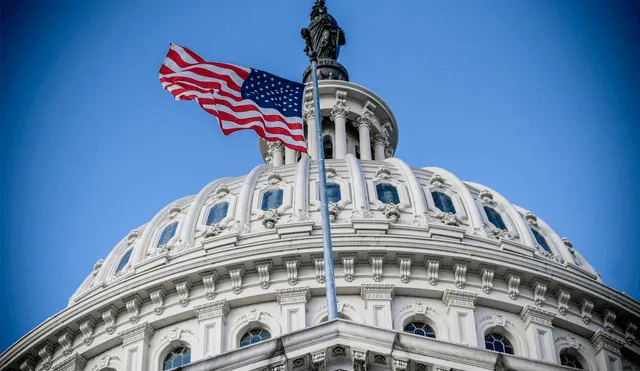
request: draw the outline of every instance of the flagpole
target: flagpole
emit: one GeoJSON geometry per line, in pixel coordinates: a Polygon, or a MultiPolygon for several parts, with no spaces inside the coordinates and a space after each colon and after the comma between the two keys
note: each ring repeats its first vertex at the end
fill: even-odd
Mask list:
{"type": "Polygon", "coordinates": [[[326,187],[326,173],[322,129],[322,123],[320,111],[320,105],[318,89],[317,66],[317,60],[315,56],[311,58],[312,69],[313,89],[315,118],[316,124],[316,139],[318,162],[318,175],[321,210],[323,245],[323,252],[325,276],[327,312],[329,321],[338,318],[337,303],[335,288],[334,264],[332,246],[326,187]]]}

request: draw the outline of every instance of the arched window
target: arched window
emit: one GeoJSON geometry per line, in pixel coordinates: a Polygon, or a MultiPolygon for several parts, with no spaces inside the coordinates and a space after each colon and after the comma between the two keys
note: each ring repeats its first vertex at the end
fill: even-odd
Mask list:
{"type": "Polygon", "coordinates": [[[577,369],[584,369],[582,364],[580,361],[578,356],[572,352],[571,352],[566,349],[565,349],[560,352],[560,361],[561,365],[574,368],[577,369]]]}
{"type": "Polygon", "coordinates": [[[124,256],[120,259],[120,261],[116,270],[116,274],[121,272],[127,265],[130,259],[130,257],[132,253],[132,249],[130,249],[130,250],[126,252],[124,256]]]}
{"type": "Polygon", "coordinates": [[[394,185],[384,183],[376,184],[376,189],[378,200],[386,204],[399,204],[400,202],[397,189],[394,185]]]}
{"type": "Polygon", "coordinates": [[[218,224],[227,214],[229,203],[227,202],[222,202],[214,205],[210,210],[207,219],[207,225],[218,224]]]}
{"type": "Polygon", "coordinates": [[[327,190],[327,201],[331,203],[336,203],[340,201],[341,199],[341,192],[340,185],[336,183],[328,183],[326,184],[327,190]]]}
{"type": "Polygon", "coordinates": [[[552,253],[551,249],[546,240],[539,232],[534,229],[531,229],[538,245],[540,245],[546,252],[551,253],[552,253]]]}
{"type": "Polygon", "coordinates": [[[167,244],[171,238],[175,235],[177,228],[178,222],[174,222],[167,226],[166,226],[162,232],[157,244],[158,247],[161,247],[167,244]]]}
{"type": "Polygon", "coordinates": [[[177,367],[186,365],[190,363],[191,359],[191,351],[189,347],[184,346],[182,347],[175,348],[169,352],[169,353],[165,358],[163,362],[163,370],[168,370],[177,367]]]}
{"type": "Polygon", "coordinates": [[[283,189],[271,189],[265,192],[264,192],[262,200],[261,209],[264,211],[275,209],[279,208],[283,202],[283,189]]]}
{"type": "Polygon", "coordinates": [[[333,159],[333,150],[332,141],[330,136],[325,136],[323,139],[324,155],[325,159],[333,159]]]}
{"type": "Polygon", "coordinates": [[[270,332],[263,328],[259,328],[250,330],[241,337],[240,342],[240,347],[242,347],[262,341],[270,338],[271,336],[270,332]]]}
{"type": "Polygon", "coordinates": [[[490,222],[497,228],[500,229],[507,230],[507,228],[501,216],[495,209],[488,207],[485,206],[484,209],[490,222]]]}
{"type": "Polygon", "coordinates": [[[436,191],[431,192],[436,207],[443,212],[455,214],[456,212],[455,208],[451,199],[448,195],[442,192],[436,191]]]}
{"type": "Polygon", "coordinates": [[[436,334],[432,327],[425,323],[421,322],[414,321],[410,322],[404,326],[404,332],[422,336],[430,338],[436,338],[436,334]]]}
{"type": "Polygon", "coordinates": [[[504,335],[496,333],[488,333],[485,337],[485,349],[503,353],[510,354],[514,354],[514,350],[511,343],[504,335]]]}

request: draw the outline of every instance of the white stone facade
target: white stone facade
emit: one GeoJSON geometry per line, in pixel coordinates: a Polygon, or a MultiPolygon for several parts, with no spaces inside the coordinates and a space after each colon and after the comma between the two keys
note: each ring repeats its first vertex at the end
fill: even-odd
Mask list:
{"type": "Polygon", "coordinates": [[[639,370],[640,348],[634,336],[640,319],[640,303],[606,285],[567,239],[561,239],[544,221],[485,186],[462,181],[443,168],[413,168],[393,156],[399,132],[394,117],[383,101],[365,88],[345,81],[320,81],[322,115],[335,123],[326,131],[333,139],[334,159],[327,160],[328,182],[338,184],[342,198],[331,205],[333,241],[340,320],[326,324],[320,214],[317,190],[317,163],[306,156],[298,157],[279,146],[260,144],[269,165],[259,165],[244,177],[215,180],[195,196],[185,197],[165,207],[150,221],[125,237],[104,261],[99,261],[65,308],[34,329],[0,355],[0,370],[81,370],[158,371],[170,350],[187,345],[192,351],[188,370],[483,370],[499,369],[534,370],[561,370],[560,353],[571,352],[585,369],[607,371],[639,370]],[[513,345],[514,355],[503,355],[485,349],[485,334],[500,333],[513,345]],[[435,331],[436,340],[402,332],[405,325],[412,320],[427,324],[435,331]],[[249,329],[268,329],[272,338],[241,348],[240,339],[249,329]],[[398,203],[383,203],[376,194],[378,184],[391,184],[397,191],[398,203]],[[265,211],[261,207],[266,191],[282,190],[281,206],[265,211]],[[456,214],[438,210],[432,192],[448,195],[456,214]],[[206,225],[210,209],[219,203],[227,203],[226,212],[217,223],[206,225]],[[501,217],[507,230],[495,228],[484,208],[493,208],[501,217]],[[174,235],[159,244],[165,229],[177,222],[174,235]],[[549,252],[539,245],[533,230],[545,239],[549,252]]]}

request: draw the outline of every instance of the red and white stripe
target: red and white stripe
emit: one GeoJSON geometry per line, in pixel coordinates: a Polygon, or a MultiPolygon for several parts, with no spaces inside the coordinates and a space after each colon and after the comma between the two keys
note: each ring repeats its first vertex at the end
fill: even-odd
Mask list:
{"type": "Polygon", "coordinates": [[[302,118],[298,116],[286,117],[276,110],[260,107],[252,99],[242,99],[241,88],[243,83],[251,73],[251,69],[230,64],[214,62],[206,62],[199,56],[187,48],[171,43],[169,51],[159,72],[159,76],[162,86],[174,96],[176,100],[195,100],[204,110],[218,118],[222,131],[226,135],[239,130],[252,129],[260,136],[268,141],[280,141],[287,147],[300,152],[306,153],[302,118]]]}

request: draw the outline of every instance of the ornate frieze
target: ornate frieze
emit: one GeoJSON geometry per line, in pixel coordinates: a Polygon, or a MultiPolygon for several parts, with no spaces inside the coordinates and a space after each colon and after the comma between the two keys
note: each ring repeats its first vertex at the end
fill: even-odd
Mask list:
{"type": "Polygon", "coordinates": [[[268,229],[272,229],[275,228],[276,223],[280,220],[282,214],[278,211],[278,210],[274,209],[272,210],[268,210],[261,214],[260,218],[264,227],[268,229]]]}
{"type": "Polygon", "coordinates": [[[116,322],[118,311],[115,306],[111,305],[101,311],[101,317],[105,323],[106,329],[107,334],[114,334],[116,327],[116,322]]]}
{"type": "Polygon", "coordinates": [[[370,256],[369,259],[371,265],[372,271],[372,277],[375,282],[381,282],[383,278],[383,272],[384,256],[370,256]]]}
{"type": "Polygon", "coordinates": [[[453,267],[454,273],[454,278],[455,286],[459,289],[464,289],[466,282],[467,264],[456,263],[453,267]]]}
{"type": "Polygon", "coordinates": [[[339,204],[337,203],[332,202],[328,203],[328,210],[330,222],[335,222],[337,219],[339,215],[341,208],[339,204]]]}
{"type": "Polygon", "coordinates": [[[354,281],[355,269],[355,256],[344,256],[342,257],[343,269],[344,277],[345,281],[350,282],[354,281]]]}
{"type": "Polygon", "coordinates": [[[216,284],[218,276],[217,272],[213,271],[213,272],[202,275],[202,279],[205,290],[205,296],[207,300],[213,300],[216,295],[216,284]]]}
{"type": "Polygon", "coordinates": [[[598,352],[604,349],[621,356],[621,350],[624,346],[625,342],[606,332],[599,330],[591,337],[590,341],[596,350],[598,352]]]}
{"type": "Polygon", "coordinates": [[[582,321],[586,324],[589,324],[592,318],[592,311],[594,307],[594,302],[590,300],[586,299],[583,299],[580,306],[581,310],[581,317],[582,321]]]}
{"type": "Polygon", "coordinates": [[[166,292],[163,286],[159,286],[149,291],[149,295],[154,309],[154,313],[157,315],[161,315],[164,311],[164,299],[166,295],[166,292]]]}
{"type": "Polygon", "coordinates": [[[141,340],[148,344],[155,331],[149,324],[148,321],[140,324],[123,331],[118,334],[119,335],[124,346],[141,340]]]}
{"type": "Polygon", "coordinates": [[[284,263],[286,270],[287,279],[287,283],[291,286],[297,285],[298,281],[298,276],[299,258],[290,258],[288,259],[284,259],[284,263]]]}
{"type": "Polygon", "coordinates": [[[526,305],[519,314],[521,318],[527,326],[532,322],[546,326],[552,327],[552,322],[555,317],[553,313],[539,308],[528,305],[526,305]]]}
{"type": "Polygon", "coordinates": [[[232,286],[232,291],[237,295],[241,293],[243,289],[242,285],[243,283],[243,279],[245,271],[244,266],[236,266],[227,268],[230,278],[232,286]]]}
{"type": "Polygon", "coordinates": [[[451,226],[459,226],[459,222],[457,217],[455,214],[448,212],[440,212],[434,217],[439,220],[440,220],[443,224],[451,226]]]}
{"type": "Polygon", "coordinates": [[[635,333],[637,329],[637,326],[633,323],[629,322],[626,327],[625,332],[625,340],[627,344],[632,344],[635,339],[635,333]]]}
{"type": "Polygon", "coordinates": [[[522,279],[518,276],[511,274],[507,276],[508,294],[508,295],[512,300],[516,300],[519,294],[519,287],[521,280],[522,279]]]}
{"type": "Polygon", "coordinates": [[[223,299],[201,305],[199,305],[194,307],[194,311],[198,319],[198,320],[202,320],[207,319],[218,317],[224,317],[228,314],[230,309],[227,300],[223,299]]]}
{"type": "Polygon", "coordinates": [[[561,315],[566,315],[567,312],[569,307],[569,302],[571,297],[569,293],[565,290],[560,289],[557,293],[558,309],[561,315]]]}
{"type": "Polygon", "coordinates": [[[393,358],[392,365],[392,371],[407,371],[408,367],[408,361],[406,360],[401,359],[393,358]]]}
{"type": "Polygon", "coordinates": [[[62,349],[63,353],[64,356],[68,356],[72,351],[74,336],[74,334],[70,329],[66,328],[64,330],[60,332],[57,336],[58,343],[59,343],[62,349]]]}
{"type": "Polygon", "coordinates": [[[395,285],[389,284],[362,284],[361,287],[361,297],[365,300],[392,300],[395,292],[395,285]]]}
{"type": "Polygon", "coordinates": [[[257,262],[255,264],[259,279],[261,289],[268,289],[270,286],[270,279],[271,265],[272,267],[271,261],[263,261],[257,262]]]}
{"type": "Polygon", "coordinates": [[[74,354],[56,365],[53,368],[54,371],[82,371],[86,368],[87,360],[77,353],[74,354]]]}
{"type": "Polygon", "coordinates": [[[439,271],[440,261],[436,260],[427,260],[426,262],[427,274],[427,279],[430,285],[434,286],[437,285],[438,281],[438,275],[439,271]]]}
{"type": "Polygon", "coordinates": [[[215,224],[211,225],[207,225],[202,227],[203,233],[203,238],[207,239],[216,236],[222,232],[222,227],[218,224],[215,224]]]}
{"type": "Polygon", "coordinates": [[[492,269],[483,268],[481,271],[481,275],[482,289],[485,294],[490,294],[493,287],[494,270],[492,269]]]}
{"type": "Polygon", "coordinates": [[[401,215],[400,214],[400,210],[397,204],[385,204],[383,209],[382,212],[385,217],[393,223],[397,222],[401,215]]]}
{"type": "Polygon", "coordinates": [[[316,281],[319,283],[325,283],[325,279],[324,260],[320,258],[316,258],[315,260],[314,258],[314,264],[316,281]]]}
{"type": "Polygon", "coordinates": [[[285,304],[304,303],[308,302],[311,296],[310,287],[304,286],[305,287],[300,287],[280,289],[276,291],[276,298],[279,304],[281,305],[285,304]]]}
{"type": "Polygon", "coordinates": [[[322,351],[313,353],[311,354],[312,362],[312,370],[315,371],[324,371],[326,370],[326,366],[325,355],[326,353],[323,349],[322,351]]]}
{"type": "Polygon", "coordinates": [[[397,261],[398,261],[399,270],[400,274],[400,279],[402,283],[409,283],[411,274],[411,270],[412,258],[410,257],[398,257],[397,261]]]}
{"type": "Polygon", "coordinates": [[[38,349],[38,354],[40,358],[42,361],[42,367],[47,370],[51,368],[53,356],[53,346],[49,341],[45,341],[38,349]]]}
{"type": "Polygon", "coordinates": [[[533,286],[534,300],[535,305],[540,306],[541,306],[545,303],[546,299],[546,295],[547,287],[546,283],[535,282],[533,286]]]}
{"type": "Polygon", "coordinates": [[[133,324],[137,323],[139,320],[140,311],[142,300],[139,295],[135,294],[135,295],[131,296],[125,300],[125,306],[127,311],[129,315],[129,322],[133,324]]]}
{"type": "Polygon", "coordinates": [[[366,362],[367,351],[365,350],[360,350],[352,349],[353,366],[353,370],[356,371],[366,371],[367,367],[366,362]]]}
{"type": "Polygon", "coordinates": [[[442,301],[447,308],[447,309],[453,306],[465,307],[470,308],[475,308],[475,301],[479,295],[473,293],[462,291],[446,289],[442,297],[442,301]]]}
{"type": "Polygon", "coordinates": [[[612,332],[615,326],[615,322],[617,318],[617,315],[613,310],[609,309],[605,309],[604,313],[603,314],[603,324],[604,330],[608,332],[612,332]]]}

